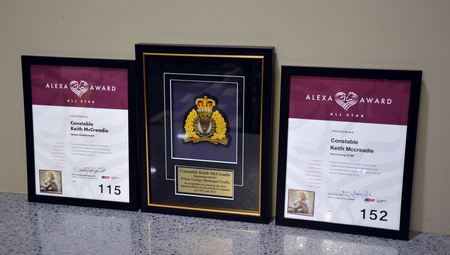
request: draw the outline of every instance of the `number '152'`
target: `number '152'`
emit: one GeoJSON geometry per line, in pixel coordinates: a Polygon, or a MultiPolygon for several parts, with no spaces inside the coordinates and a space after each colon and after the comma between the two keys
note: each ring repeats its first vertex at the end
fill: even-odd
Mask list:
{"type": "MultiPolygon", "coordinates": [[[[382,210],[378,212],[377,210],[370,210],[369,214],[368,212],[368,217],[370,220],[374,220],[374,221],[378,219],[380,221],[387,221],[386,217],[387,217],[388,214],[387,211],[382,210]]],[[[364,209],[359,212],[362,212],[362,218],[365,219],[366,219],[366,209],[364,209]]]]}

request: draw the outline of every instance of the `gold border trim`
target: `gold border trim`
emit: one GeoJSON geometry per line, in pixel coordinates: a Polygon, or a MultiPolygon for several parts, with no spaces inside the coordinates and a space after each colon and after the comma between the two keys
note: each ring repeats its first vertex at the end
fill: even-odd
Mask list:
{"type": "Polygon", "coordinates": [[[199,211],[221,213],[245,215],[246,216],[261,216],[261,209],[262,177],[262,144],[263,130],[262,126],[263,118],[263,110],[264,72],[264,62],[265,58],[264,56],[244,55],[226,55],[204,54],[193,54],[171,53],[144,53],[142,55],[143,62],[142,66],[143,70],[144,102],[145,138],[146,154],[145,156],[146,160],[147,206],[177,209],[181,209],[199,211]],[[209,57],[232,58],[240,58],[261,59],[261,99],[260,110],[261,108],[260,117],[260,150],[259,165],[258,196],[258,211],[251,211],[221,208],[199,207],[163,204],[151,203],[150,199],[151,195],[150,188],[150,179],[149,152],[148,154],[149,149],[148,120],[147,87],[146,65],[145,56],[176,56],[199,57],[209,57]]]}
{"type": "Polygon", "coordinates": [[[166,208],[183,209],[193,210],[197,211],[214,212],[232,214],[236,214],[252,216],[260,216],[260,212],[258,211],[249,211],[234,209],[227,209],[221,208],[217,209],[209,207],[204,207],[196,206],[198,207],[190,206],[181,206],[177,205],[161,204],[149,204],[149,206],[160,207],[166,208]]]}
{"type": "MultiPolygon", "coordinates": [[[[260,59],[264,59],[264,56],[244,55],[226,55],[206,54],[191,54],[173,53],[143,53],[143,56],[149,55],[162,56],[180,56],[199,57],[210,57],[229,58],[243,58],[260,59]]],[[[145,66],[145,61],[144,63],[144,68],[145,66]]]]}

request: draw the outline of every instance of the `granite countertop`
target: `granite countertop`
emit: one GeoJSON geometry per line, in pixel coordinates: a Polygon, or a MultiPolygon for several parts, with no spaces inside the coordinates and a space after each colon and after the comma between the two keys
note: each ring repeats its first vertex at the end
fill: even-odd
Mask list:
{"type": "Polygon", "coordinates": [[[409,242],[380,238],[279,226],[273,224],[259,224],[177,216],[125,211],[27,202],[27,196],[22,194],[8,194],[0,193],[0,254],[199,254],[368,254],[450,254],[450,236],[418,233],[411,233],[409,242]]]}

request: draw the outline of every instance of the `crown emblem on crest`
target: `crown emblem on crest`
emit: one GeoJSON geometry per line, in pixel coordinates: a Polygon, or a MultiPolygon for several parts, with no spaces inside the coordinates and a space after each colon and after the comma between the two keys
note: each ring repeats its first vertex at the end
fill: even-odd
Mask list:
{"type": "Polygon", "coordinates": [[[192,142],[194,143],[203,142],[209,142],[216,144],[228,145],[227,128],[227,124],[224,117],[225,115],[221,113],[217,106],[216,100],[210,98],[206,95],[204,95],[195,99],[195,105],[189,112],[185,120],[185,134],[184,143],[192,142]]]}
{"type": "Polygon", "coordinates": [[[215,100],[212,99],[207,97],[207,96],[202,97],[204,98],[197,98],[195,101],[195,103],[197,107],[197,111],[199,114],[206,115],[211,115],[213,107],[216,105],[215,100]]]}

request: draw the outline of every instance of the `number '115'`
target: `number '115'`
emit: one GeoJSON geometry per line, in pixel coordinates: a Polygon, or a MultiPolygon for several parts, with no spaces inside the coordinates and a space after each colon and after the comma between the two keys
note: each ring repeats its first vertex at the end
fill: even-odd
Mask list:
{"type": "MultiPolygon", "coordinates": [[[[121,193],[120,186],[114,186],[114,194],[116,195],[120,195],[121,193]]],[[[112,187],[113,186],[110,185],[106,186],[106,191],[107,189],[108,194],[112,194],[112,187]]],[[[101,184],[100,186],[99,184],[100,190],[101,191],[99,192],[104,193],[104,191],[103,184],[101,184]]]]}

